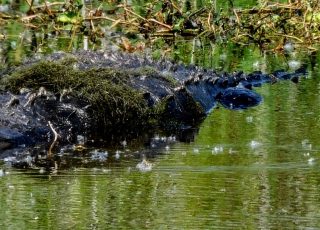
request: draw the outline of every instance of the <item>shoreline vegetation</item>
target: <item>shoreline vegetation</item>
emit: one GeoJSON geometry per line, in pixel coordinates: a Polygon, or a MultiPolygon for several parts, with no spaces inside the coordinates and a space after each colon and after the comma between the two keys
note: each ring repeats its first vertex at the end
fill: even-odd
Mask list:
{"type": "MultiPolygon", "coordinates": [[[[33,31],[60,34],[66,32],[72,38],[80,34],[88,37],[90,41],[94,43],[103,38],[107,38],[110,31],[123,35],[117,42],[120,47],[126,51],[131,52],[142,50],[147,46],[152,46],[158,38],[173,39],[178,37],[205,38],[217,43],[233,42],[240,45],[257,44],[262,50],[273,51],[284,51],[286,44],[293,44],[309,51],[317,51],[320,38],[320,6],[319,1],[304,0],[296,1],[289,0],[284,3],[279,3],[267,1],[260,1],[256,6],[249,8],[241,8],[236,6],[233,0],[226,1],[224,9],[218,6],[217,1],[210,2],[206,0],[201,6],[197,6],[197,2],[191,1],[176,1],[172,0],[143,2],[141,6],[133,1],[131,4],[124,0],[101,2],[96,4],[85,2],[81,0],[68,0],[64,2],[52,2],[36,3],[32,0],[24,0],[24,10],[17,11],[11,9],[13,4],[3,5],[0,14],[0,25],[4,26],[13,20],[18,21],[25,27],[33,31]]],[[[0,40],[8,40],[8,35],[0,30],[0,40]]]]}

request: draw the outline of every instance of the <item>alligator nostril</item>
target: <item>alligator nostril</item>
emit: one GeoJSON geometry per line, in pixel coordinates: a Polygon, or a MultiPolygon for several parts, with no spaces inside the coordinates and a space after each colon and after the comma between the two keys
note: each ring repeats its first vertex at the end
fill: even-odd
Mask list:
{"type": "Polygon", "coordinates": [[[299,77],[297,76],[293,76],[293,78],[292,76],[290,80],[295,83],[298,83],[299,81],[299,77]]]}

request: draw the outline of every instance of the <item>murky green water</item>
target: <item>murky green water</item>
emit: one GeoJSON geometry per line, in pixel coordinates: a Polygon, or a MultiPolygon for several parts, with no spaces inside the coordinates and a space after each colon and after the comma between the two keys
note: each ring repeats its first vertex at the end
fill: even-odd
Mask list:
{"type": "Polygon", "coordinates": [[[126,159],[123,152],[119,154],[119,159],[109,165],[97,166],[93,168],[72,167],[49,175],[38,170],[20,171],[2,166],[0,181],[0,229],[154,229],[213,229],[217,228],[238,229],[315,229],[320,228],[320,140],[319,136],[320,120],[320,91],[319,74],[314,73],[296,85],[290,82],[281,82],[274,85],[267,85],[257,90],[264,96],[264,103],[257,107],[243,111],[232,111],[221,108],[214,110],[201,126],[194,140],[190,143],[175,142],[158,151],[158,156],[148,160],[153,166],[142,172],[135,167],[142,159],[126,159]]]}
{"type": "MultiPolygon", "coordinates": [[[[64,169],[49,174],[41,169],[19,170],[9,167],[4,164],[0,164],[0,229],[320,229],[320,73],[318,67],[318,56],[299,51],[288,54],[261,53],[257,48],[251,47],[240,48],[230,44],[219,46],[197,40],[192,42],[178,42],[174,58],[204,66],[228,71],[243,70],[247,72],[259,69],[267,72],[301,63],[309,64],[309,75],[298,84],[287,81],[255,89],[264,96],[264,102],[257,107],[243,111],[232,111],[221,108],[215,109],[201,125],[197,134],[190,137],[188,142],[172,141],[161,148],[153,145],[149,148],[137,147],[132,150],[127,147],[118,152],[111,149],[105,159],[100,159],[94,164],[85,164],[89,159],[73,155],[75,164],[70,161],[64,169]],[[141,151],[147,156],[147,163],[142,167],[141,151]]],[[[31,32],[11,23],[6,29],[12,31],[17,30],[27,41],[20,43],[13,37],[0,43],[1,62],[16,61],[33,54],[31,50],[31,32]]],[[[39,46],[37,52],[50,52],[65,48],[70,45],[70,38],[59,37],[50,39],[39,46]]],[[[83,47],[82,38],[75,42],[74,50],[83,47]]],[[[154,138],[161,142],[162,136],[154,138]]],[[[103,48],[107,44],[103,43],[98,46],[103,48]]]]}

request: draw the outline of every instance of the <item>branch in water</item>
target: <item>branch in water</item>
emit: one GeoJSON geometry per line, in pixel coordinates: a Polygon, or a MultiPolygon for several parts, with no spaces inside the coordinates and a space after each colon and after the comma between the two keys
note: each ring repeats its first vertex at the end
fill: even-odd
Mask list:
{"type": "Polygon", "coordinates": [[[49,126],[51,129],[54,135],[54,137],[53,141],[50,146],[48,152],[48,158],[51,158],[52,154],[52,150],[56,143],[58,139],[58,135],[59,136],[57,132],[55,130],[51,122],[49,120],[48,122],[49,126]]]}

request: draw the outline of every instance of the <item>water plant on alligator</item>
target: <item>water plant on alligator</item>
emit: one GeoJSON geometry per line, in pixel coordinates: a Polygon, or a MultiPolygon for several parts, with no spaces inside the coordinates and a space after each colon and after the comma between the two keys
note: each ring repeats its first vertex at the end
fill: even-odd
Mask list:
{"type": "Polygon", "coordinates": [[[193,66],[186,66],[166,60],[154,61],[148,56],[143,56],[113,51],[94,52],[90,51],[80,51],[73,54],[63,53],[58,53],[43,57],[39,60],[33,59],[19,66],[8,69],[2,75],[0,81],[1,88],[0,101],[3,106],[0,109],[0,138],[1,146],[12,147],[37,144],[59,138],[59,144],[75,143],[78,136],[83,136],[87,139],[95,139],[120,136],[134,134],[138,131],[160,128],[164,130],[178,130],[197,125],[219,103],[230,109],[244,109],[258,105],[263,98],[251,89],[265,83],[272,83],[284,79],[290,79],[296,82],[299,77],[305,74],[304,67],[290,74],[284,71],[277,71],[271,74],[265,74],[258,72],[247,74],[240,72],[229,74],[193,66]]]}

